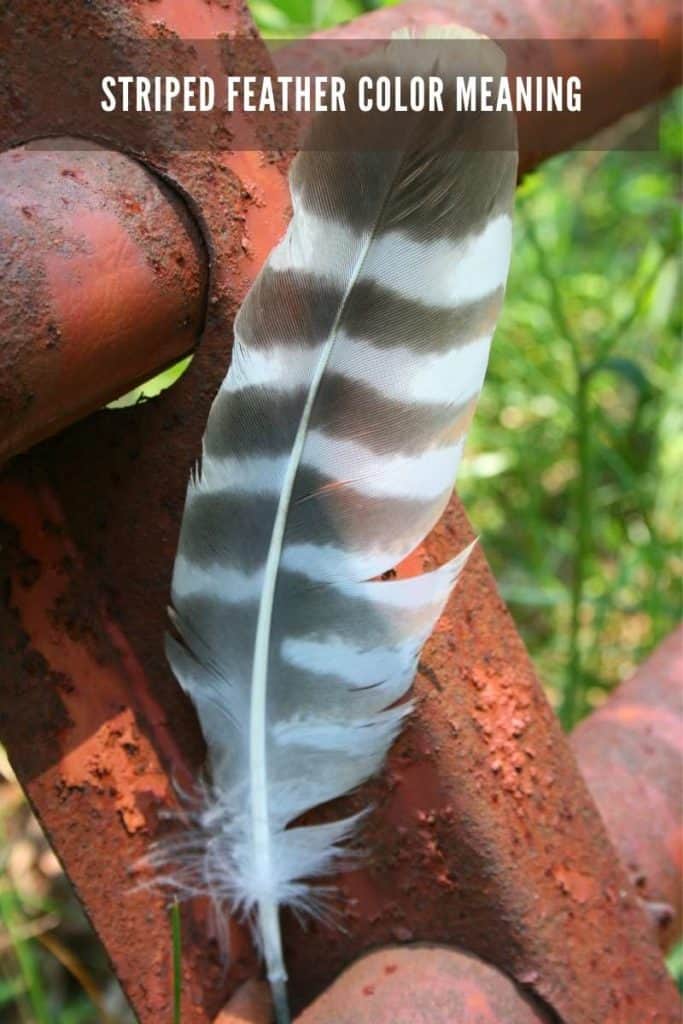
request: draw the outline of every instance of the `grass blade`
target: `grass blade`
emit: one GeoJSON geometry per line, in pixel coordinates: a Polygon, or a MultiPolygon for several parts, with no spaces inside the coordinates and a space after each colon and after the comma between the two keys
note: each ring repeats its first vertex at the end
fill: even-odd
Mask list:
{"type": "Polygon", "coordinates": [[[176,900],[170,910],[170,915],[172,939],[173,990],[173,1024],[181,1024],[182,969],[182,951],[180,905],[176,900]]]}

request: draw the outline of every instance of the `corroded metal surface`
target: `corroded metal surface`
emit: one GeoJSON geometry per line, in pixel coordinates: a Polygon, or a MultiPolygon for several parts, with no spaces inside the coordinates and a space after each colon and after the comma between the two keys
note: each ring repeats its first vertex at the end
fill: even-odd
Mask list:
{"type": "Polygon", "coordinates": [[[682,626],[673,633],[639,669],[631,679],[620,687],[599,710],[578,726],[570,739],[573,749],[614,844],[648,910],[662,947],[667,948],[680,937],[683,896],[683,828],[681,820],[681,782],[683,777],[683,631],[682,626]]]}
{"type": "MultiPolygon", "coordinates": [[[[253,275],[284,226],[288,201],[281,164],[266,154],[156,156],[156,166],[192,200],[213,257],[206,330],[194,363],[178,384],[157,401],[128,411],[100,413],[12,463],[0,485],[1,558],[8,579],[0,619],[3,685],[0,694],[0,729],[13,763],[104,943],[143,1024],[170,1018],[170,937],[163,903],[156,894],[135,892],[131,866],[155,837],[176,826],[160,817],[174,802],[169,779],[185,782],[201,763],[202,745],[194,715],[172,679],[162,654],[165,606],[185,486],[211,400],[229,360],[231,319],[253,275]]],[[[570,1024],[644,1024],[677,1021],[677,1003],[634,890],[617,860],[481,554],[477,554],[425,654],[417,682],[419,712],[392,754],[388,771],[351,804],[373,798],[376,806],[366,837],[374,853],[366,868],[342,880],[338,907],[348,931],[332,934],[317,926],[305,933],[287,918],[286,939],[296,1003],[301,1006],[326,987],[345,965],[372,944],[420,939],[459,944],[490,960],[547,1001],[570,1024]]],[[[228,978],[222,976],[201,906],[185,912],[183,1024],[207,1024],[233,985],[257,969],[248,945],[235,929],[234,961],[228,978]]],[[[241,8],[164,1],[128,7],[126,16],[165,22],[166,32],[252,30],[241,8]]],[[[470,534],[457,502],[414,565],[448,557],[470,534]]],[[[60,7],[59,18],[84,15],[75,0],[60,7]]],[[[112,37],[117,34],[116,5],[102,3],[97,16],[112,12],[112,37]]]]}
{"type": "MultiPolygon", "coordinates": [[[[126,991],[143,1024],[161,1019],[169,1008],[167,930],[165,908],[147,892],[134,893],[130,865],[143,853],[158,806],[174,806],[171,772],[181,774],[185,754],[177,746],[172,725],[173,706],[160,705],[151,694],[134,651],[106,610],[107,587],[87,573],[67,532],[53,492],[35,475],[26,489],[8,478],[1,484],[2,524],[0,540],[3,582],[9,570],[11,582],[10,608],[0,622],[0,734],[26,791],[109,954],[126,991]]],[[[205,972],[208,990],[213,979],[210,963],[189,943],[187,969],[205,972]]]]}
{"type": "Polygon", "coordinates": [[[399,1021],[403,1024],[551,1024],[551,1016],[501,973],[474,957],[455,950],[436,947],[399,948],[395,947],[375,952],[361,959],[341,975],[329,990],[298,1018],[297,1024],[395,1024],[399,1021]]]}
{"type": "MultiPolygon", "coordinates": [[[[327,990],[296,1018],[296,1024],[400,1024],[556,1024],[557,1019],[535,999],[499,971],[470,954],[450,947],[420,944],[411,946],[389,946],[362,956],[342,973],[327,990]]],[[[272,1006],[267,984],[252,979],[240,987],[212,1024],[272,1024],[272,1006]]]]}
{"type": "Polygon", "coordinates": [[[118,152],[105,152],[81,140],[62,140],[63,151],[43,151],[31,145],[0,154],[0,245],[3,287],[0,297],[0,462],[96,409],[183,355],[196,343],[202,328],[206,282],[206,260],[199,234],[186,211],[174,194],[136,161],[118,152]]]}

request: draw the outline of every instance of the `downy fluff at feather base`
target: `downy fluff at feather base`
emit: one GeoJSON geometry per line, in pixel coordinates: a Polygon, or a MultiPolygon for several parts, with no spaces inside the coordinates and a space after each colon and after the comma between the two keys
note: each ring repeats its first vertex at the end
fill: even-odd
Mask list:
{"type": "MultiPolygon", "coordinates": [[[[173,883],[183,895],[203,894],[250,922],[266,962],[280,1024],[288,1020],[279,908],[316,912],[319,897],[314,879],[334,873],[358,819],[291,828],[300,815],[357,787],[379,770],[412,705],[399,702],[410,689],[418,658],[466,560],[468,552],[432,572],[411,579],[377,580],[417,546],[437,522],[450,498],[468,426],[484,376],[492,334],[502,301],[511,250],[511,213],[516,175],[513,125],[502,117],[452,114],[426,126],[417,114],[411,121],[402,152],[331,151],[325,144],[328,121],[319,115],[312,130],[320,148],[300,153],[289,174],[293,211],[290,226],[258,275],[236,319],[232,364],[211,408],[199,464],[189,483],[172,585],[174,635],[167,638],[167,655],[176,677],[195,705],[208,747],[209,781],[192,830],[155,854],[157,866],[176,860],[173,883]]],[[[503,56],[491,42],[480,41],[475,69],[500,75],[503,56]]],[[[390,44],[372,69],[396,72],[396,44],[390,44]]],[[[440,66],[438,53],[424,65],[448,77],[460,69],[440,66]]]]}

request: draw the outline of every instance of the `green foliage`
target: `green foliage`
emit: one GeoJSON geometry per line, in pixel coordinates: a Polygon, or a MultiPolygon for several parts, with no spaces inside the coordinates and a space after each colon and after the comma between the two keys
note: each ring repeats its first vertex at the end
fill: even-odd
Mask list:
{"type": "Polygon", "coordinates": [[[660,124],[661,152],[575,152],[556,158],[525,179],[518,191],[516,241],[505,309],[494,343],[489,372],[472,430],[459,489],[490,560],[501,589],[567,727],[571,727],[650,651],[679,618],[681,425],[679,340],[681,328],[679,255],[680,249],[679,167],[681,94],[667,104],[660,124]]]}
{"type": "Polygon", "coordinates": [[[25,1015],[31,1013],[31,1018],[37,1024],[52,1024],[37,951],[32,940],[24,937],[22,933],[23,912],[18,895],[12,886],[6,883],[0,889],[0,920],[11,945],[18,970],[17,976],[5,979],[7,1001],[13,997],[12,990],[16,990],[16,998],[19,1004],[23,1006],[25,1015]]]}
{"type": "Polygon", "coordinates": [[[683,994],[683,943],[679,943],[672,951],[667,958],[667,965],[672,976],[680,992],[683,994]]]}
{"type": "Polygon", "coordinates": [[[107,409],[121,409],[136,405],[156,396],[170,387],[182,376],[192,360],[192,355],[180,360],[154,377],[109,403],[107,409]]]}
{"type": "Polygon", "coordinates": [[[391,0],[387,3],[382,0],[250,0],[250,8],[264,38],[281,39],[300,37],[342,23],[368,11],[385,6],[390,6],[399,0],[391,0]]]}
{"type": "Polygon", "coordinates": [[[52,892],[48,890],[40,868],[42,850],[47,853],[47,844],[30,814],[0,747],[0,1020],[5,1024],[135,1024],[112,977],[105,958],[70,890],[61,877],[52,892]],[[109,994],[121,997],[112,1000],[109,994]]]}

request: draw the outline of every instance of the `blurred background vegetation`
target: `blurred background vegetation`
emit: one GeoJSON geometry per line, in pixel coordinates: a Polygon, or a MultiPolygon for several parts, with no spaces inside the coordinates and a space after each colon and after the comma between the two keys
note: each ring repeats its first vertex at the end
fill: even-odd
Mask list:
{"type": "MultiPolygon", "coordinates": [[[[612,131],[613,152],[578,151],[550,160],[523,181],[518,194],[514,256],[503,317],[497,332],[487,381],[470,436],[458,487],[505,597],[552,700],[568,729],[600,702],[645,657],[677,622],[681,612],[680,481],[683,460],[681,340],[680,217],[683,92],[676,94],[659,111],[659,152],[619,152],[619,143],[658,112],[642,111],[612,131]]],[[[103,955],[0,750],[0,1022],[11,1024],[128,1024],[133,1020],[103,955]]],[[[336,24],[380,4],[364,0],[250,0],[261,30],[277,39],[336,24]]],[[[680,946],[668,961],[675,976],[683,977],[683,953],[680,946]]],[[[147,392],[152,394],[175,377],[172,371],[147,392]]]]}
{"type": "MultiPolygon", "coordinates": [[[[515,246],[506,300],[458,488],[490,560],[496,578],[564,724],[569,729],[635,667],[680,619],[682,424],[680,226],[681,119],[683,91],[665,105],[660,118],[660,152],[573,152],[553,159],[523,180],[517,196],[515,246]]],[[[613,145],[652,115],[644,111],[611,131],[613,145]]]]}

